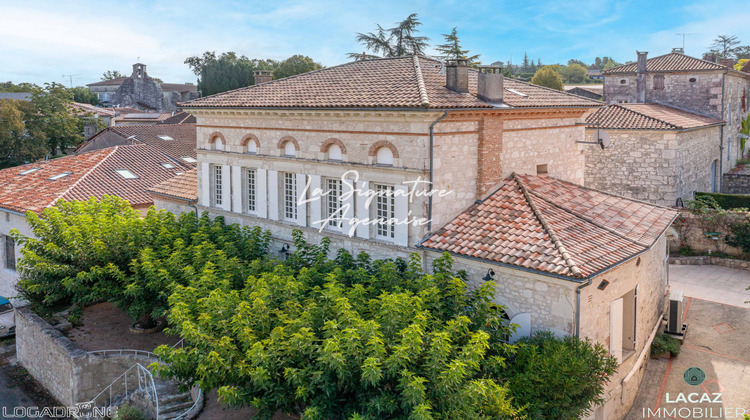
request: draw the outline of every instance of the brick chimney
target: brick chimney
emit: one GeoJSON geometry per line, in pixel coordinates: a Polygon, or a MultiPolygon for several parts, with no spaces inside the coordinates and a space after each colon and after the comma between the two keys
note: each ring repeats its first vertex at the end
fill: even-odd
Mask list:
{"type": "Polygon", "coordinates": [[[704,53],[703,58],[703,60],[716,63],[717,61],[717,55],[714,53],[704,53]]]}
{"type": "Polygon", "coordinates": [[[477,94],[478,98],[486,102],[496,104],[502,103],[503,99],[503,86],[504,78],[501,67],[497,66],[479,66],[478,81],[477,94]]]}
{"type": "Polygon", "coordinates": [[[718,60],[718,64],[732,69],[735,64],[735,60],[731,59],[721,58],[719,59],[718,60]]]}
{"type": "Polygon", "coordinates": [[[257,85],[271,81],[273,77],[273,73],[272,71],[264,70],[256,70],[255,69],[254,74],[255,85],[257,85]]]}
{"type": "Polygon", "coordinates": [[[637,52],[637,63],[636,86],[636,91],[637,95],[636,102],[639,103],[646,103],[646,84],[647,62],[647,56],[648,52],[637,52]]]}
{"type": "Polygon", "coordinates": [[[468,93],[468,60],[464,59],[452,59],[447,60],[446,69],[446,87],[451,90],[461,93],[468,93]]]}

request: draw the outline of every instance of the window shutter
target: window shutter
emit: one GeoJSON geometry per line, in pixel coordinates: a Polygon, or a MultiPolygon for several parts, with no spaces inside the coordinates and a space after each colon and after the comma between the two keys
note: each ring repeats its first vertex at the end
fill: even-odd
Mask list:
{"type": "Polygon", "coordinates": [[[268,217],[273,220],[280,220],[279,204],[279,188],[278,186],[279,176],[277,171],[269,170],[267,176],[268,174],[268,217]]]}
{"type": "Polygon", "coordinates": [[[237,213],[243,213],[243,204],[242,200],[243,196],[243,191],[242,168],[238,166],[231,166],[232,194],[232,210],[237,213]]]}
{"type": "Polygon", "coordinates": [[[322,213],[324,200],[327,198],[315,194],[316,189],[321,189],[321,175],[310,175],[309,199],[311,200],[309,209],[310,211],[310,226],[315,229],[319,229],[323,226],[321,222],[323,218],[322,213]]]}
{"type": "Polygon", "coordinates": [[[306,198],[306,194],[307,174],[296,174],[297,208],[297,219],[296,221],[299,226],[307,226],[307,203],[298,204],[306,198]]]}
{"type": "Polygon", "coordinates": [[[224,198],[222,202],[221,208],[226,211],[231,211],[232,204],[231,201],[231,190],[232,192],[231,184],[230,165],[221,165],[222,181],[222,195],[224,198]]]}
{"type": "Polygon", "coordinates": [[[256,212],[259,217],[264,218],[268,217],[268,210],[267,203],[268,205],[267,190],[267,170],[258,168],[256,174],[256,212]]]}
{"type": "Polygon", "coordinates": [[[210,206],[211,195],[210,186],[210,166],[208,162],[203,162],[201,166],[201,179],[200,200],[200,204],[207,207],[210,206]]]}
{"type": "Polygon", "coordinates": [[[394,187],[395,198],[394,196],[394,215],[398,222],[394,227],[395,243],[398,245],[406,247],[408,246],[408,224],[406,223],[408,218],[408,188],[402,185],[398,185],[394,187]]]}
{"type": "Polygon", "coordinates": [[[623,350],[622,340],[623,334],[622,328],[623,326],[623,299],[619,298],[611,302],[610,307],[610,337],[609,346],[611,355],[617,358],[618,363],[622,362],[623,350]]]}
{"type": "MultiPolygon", "coordinates": [[[[360,221],[365,221],[370,219],[370,210],[367,206],[367,197],[362,196],[365,192],[369,190],[369,182],[367,181],[360,180],[356,182],[356,188],[361,191],[357,194],[356,203],[356,218],[360,221]]],[[[370,225],[365,224],[361,224],[356,228],[357,237],[366,239],[370,239],[370,225]]]]}
{"type": "Polygon", "coordinates": [[[343,208],[343,219],[344,217],[342,228],[344,233],[353,237],[355,232],[349,233],[352,226],[350,223],[355,216],[355,198],[356,193],[354,191],[355,188],[353,180],[346,179],[342,181],[342,193],[345,198],[342,204],[343,208]]]}

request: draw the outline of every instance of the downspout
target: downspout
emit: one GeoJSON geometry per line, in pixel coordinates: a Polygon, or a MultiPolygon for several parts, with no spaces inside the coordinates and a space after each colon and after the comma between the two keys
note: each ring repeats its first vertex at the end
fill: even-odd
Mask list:
{"type": "MultiPolygon", "coordinates": [[[[433,165],[434,157],[434,127],[448,115],[447,109],[441,116],[430,124],[429,129],[429,184],[431,191],[433,188],[433,175],[434,169],[433,165]]],[[[429,194],[428,199],[428,217],[427,230],[429,234],[432,230],[433,196],[433,194],[429,194]]]]}
{"type": "MultiPolygon", "coordinates": [[[[715,192],[721,192],[723,185],[723,160],[724,138],[724,128],[725,124],[720,125],[720,145],[719,168],[719,173],[714,175],[716,178],[716,184],[718,187],[718,191],[715,192]]],[[[725,85],[726,77],[728,74],[728,69],[724,72],[724,76],[722,78],[722,90],[721,113],[721,120],[724,121],[725,105],[725,96],[726,98],[725,85]]]]}
{"type": "Polygon", "coordinates": [[[580,338],[579,334],[580,332],[579,326],[580,324],[580,297],[581,289],[591,284],[592,280],[591,278],[576,288],[576,316],[575,337],[580,338]]]}
{"type": "Polygon", "coordinates": [[[194,209],[196,217],[199,219],[200,218],[198,209],[190,199],[187,199],[186,201],[188,206],[194,209]]]}

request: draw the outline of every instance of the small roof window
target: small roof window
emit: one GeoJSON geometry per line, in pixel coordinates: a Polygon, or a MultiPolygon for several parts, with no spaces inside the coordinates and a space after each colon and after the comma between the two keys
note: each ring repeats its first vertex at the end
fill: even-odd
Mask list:
{"type": "Polygon", "coordinates": [[[195,158],[191,157],[187,156],[189,157],[182,157],[181,159],[186,162],[191,163],[195,163],[198,161],[195,158]]]}
{"type": "Polygon", "coordinates": [[[159,138],[166,141],[170,141],[174,140],[174,138],[170,136],[166,135],[158,135],[159,138]]]}
{"type": "Polygon", "coordinates": [[[26,170],[19,173],[19,175],[26,175],[32,173],[41,169],[42,168],[36,167],[35,168],[31,168],[26,170]]]}
{"type": "Polygon", "coordinates": [[[162,166],[167,169],[172,169],[176,167],[173,164],[166,162],[165,163],[161,163],[162,166]]]}
{"type": "Polygon", "coordinates": [[[136,179],[139,177],[133,173],[129,170],[125,169],[118,169],[114,171],[116,172],[121,176],[126,179],[136,179]]]}
{"type": "Polygon", "coordinates": [[[64,172],[53,176],[48,179],[50,180],[56,180],[62,178],[71,174],[71,172],[64,172]]]}
{"type": "Polygon", "coordinates": [[[507,90],[519,96],[523,97],[527,97],[529,96],[525,94],[518,91],[517,90],[508,88],[507,90]]]}

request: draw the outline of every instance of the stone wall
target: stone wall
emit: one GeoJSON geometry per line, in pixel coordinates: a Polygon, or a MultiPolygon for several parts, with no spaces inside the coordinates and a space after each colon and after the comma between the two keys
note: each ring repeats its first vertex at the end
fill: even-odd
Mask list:
{"type": "Polygon", "coordinates": [[[750,171],[745,171],[749,173],[727,173],[723,174],[722,193],[733,194],[750,194],[750,171]]]}
{"type": "Polygon", "coordinates": [[[690,247],[694,252],[723,252],[730,255],[737,256],[742,255],[741,249],[727,245],[725,239],[728,232],[728,226],[736,221],[744,220],[742,216],[730,216],[724,226],[708,226],[705,228],[701,226],[700,219],[689,211],[686,210],[682,212],[673,225],[676,235],[671,236],[668,243],[670,254],[675,256],[679,251],[680,245],[684,244],[690,247]],[[717,240],[707,237],[704,230],[706,228],[713,232],[722,233],[717,240]]]}
{"type": "MultiPolygon", "coordinates": [[[[711,127],[704,129],[685,131],[649,130],[608,130],[613,145],[603,151],[597,144],[586,144],[584,186],[628,197],[668,206],[674,205],[678,197],[684,201],[693,199],[693,191],[710,191],[711,183],[711,162],[719,157],[720,127],[711,127]]],[[[586,133],[586,141],[595,142],[596,130],[588,129],[586,133]]]]}
{"type": "Polygon", "coordinates": [[[716,257],[706,256],[697,256],[693,257],[669,257],[669,264],[680,265],[718,265],[743,270],[750,271],[750,261],[716,257]]]}
{"type": "Polygon", "coordinates": [[[143,79],[137,79],[132,76],[124,80],[122,84],[114,94],[111,101],[114,104],[121,107],[131,107],[139,109],[143,109],[147,107],[157,111],[172,111],[175,109],[171,103],[169,107],[165,107],[164,100],[164,96],[159,83],[145,74],[143,79]]]}
{"type": "MultiPolygon", "coordinates": [[[[12,212],[5,210],[0,210],[0,296],[7,297],[17,306],[24,301],[14,298],[18,293],[15,287],[18,281],[18,271],[6,268],[5,243],[5,236],[9,235],[10,230],[16,229],[22,234],[26,236],[32,236],[32,233],[25,220],[25,216],[18,213],[12,212]]],[[[21,256],[21,246],[15,245],[15,252],[16,264],[18,267],[18,262],[21,256]]]]}

